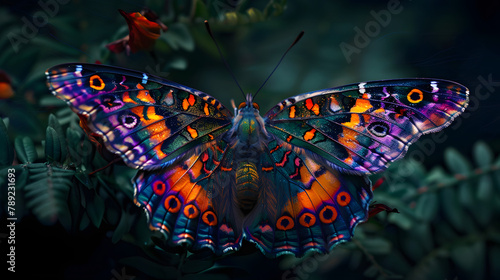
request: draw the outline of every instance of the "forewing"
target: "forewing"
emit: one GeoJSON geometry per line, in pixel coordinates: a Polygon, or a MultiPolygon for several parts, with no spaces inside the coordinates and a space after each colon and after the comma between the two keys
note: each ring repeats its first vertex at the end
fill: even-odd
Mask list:
{"type": "Polygon", "coordinates": [[[165,166],[183,154],[197,146],[215,139],[229,129],[231,113],[212,97],[199,91],[144,73],[108,66],[88,64],[63,64],[47,70],[47,84],[55,96],[67,102],[75,112],[88,118],[87,123],[89,128],[103,137],[107,149],[121,156],[128,165],[140,169],[153,169],[165,166]]]}
{"type": "Polygon", "coordinates": [[[409,79],[380,81],[356,84],[298,95],[284,100],[270,110],[266,115],[266,130],[278,138],[295,146],[301,147],[320,156],[330,163],[330,165],[343,171],[359,174],[370,174],[387,168],[388,164],[402,157],[406,152],[409,145],[417,140],[423,134],[438,131],[447,126],[465,109],[468,103],[468,89],[460,84],[450,81],[430,79],[409,79]]]}

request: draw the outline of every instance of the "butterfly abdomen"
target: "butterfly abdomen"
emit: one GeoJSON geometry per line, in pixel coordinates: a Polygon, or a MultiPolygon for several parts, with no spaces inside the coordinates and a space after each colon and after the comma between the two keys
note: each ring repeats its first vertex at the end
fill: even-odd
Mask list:
{"type": "Polygon", "coordinates": [[[257,200],[259,192],[259,177],[256,166],[254,163],[247,161],[238,163],[238,165],[235,176],[236,176],[236,195],[239,206],[241,210],[245,213],[249,212],[254,206],[257,200]]]}

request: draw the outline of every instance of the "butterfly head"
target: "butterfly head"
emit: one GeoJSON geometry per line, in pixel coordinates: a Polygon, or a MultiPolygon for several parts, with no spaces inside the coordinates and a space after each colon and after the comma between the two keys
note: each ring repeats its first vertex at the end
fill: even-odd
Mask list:
{"type": "Polygon", "coordinates": [[[247,94],[245,102],[240,103],[238,107],[236,107],[233,101],[233,107],[235,112],[235,116],[233,119],[233,127],[228,135],[237,136],[239,140],[243,140],[243,142],[253,142],[258,141],[255,139],[266,139],[269,137],[265,127],[264,121],[259,112],[259,106],[257,103],[253,102],[253,98],[251,94],[247,94]]]}
{"type": "Polygon", "coordinates": [[[246,95],[246,100],[245,102],[241,102],[237,108],[233,100],[231,100],[234,111],[234,115],[236,116],[240,114],[241,113],[253,113],[251,114],[259,113],[259,105],[253,101],[252,93],[251,95],[250,93],[246,95]]]}

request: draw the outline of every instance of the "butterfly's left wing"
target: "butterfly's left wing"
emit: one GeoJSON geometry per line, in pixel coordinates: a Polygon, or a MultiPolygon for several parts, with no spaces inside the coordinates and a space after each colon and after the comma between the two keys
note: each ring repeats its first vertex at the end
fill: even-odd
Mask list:
{"type": "Polygon", "coordinates": [[[276,139],[269,142],[266,152],[261,156],[260,165],[258,203],[245,219],[243,225],[245,237],[256,245],[267,256],[274,257],[284,254],[292,254],[299,257],[311,250],[326,253],[339,243],[350,240],[357,224],[367,219],[369,203],[372,197],[371,183],[366,176],[352,175],[346,175],[331,167],[320,157],[316,156],[301,148],[293,146],[285,141],[276,139]]]}
{"type": "Polygon", "coordinates": [[[269,256],[291,253],[300,256],[309,250],[327,252],[340,242],[351,239],[355,226],[368,218],[368,207],[372,197],[371,184],[365,175],[385,169],[389,163],[402,157],[410,144],[417,140],[422,134],[438,131],[446,126],[466,108],[468,101],[468,89],[459,84],[445,80],[413,79],[370,82],[313,92],[289,98],[276,105],[266,115],[266,128],[272,139],[268,144],[267,150],[261,158],[260,190],[259,203],[244,221],[245,236],[269,256]]]}
{"type": "Polygon", "coordinates": [[[334,167],[342,171],[358,174],[371,174],[387,168],[388,164],[400,158],[406,153],[408,146],[424,134],[438,131],[449,125],[468,105],[468,88],[451,81],[432,79],[402,79],[370,82],[350,85],[308,93],[286,99],[274,107],[266,115],[266,130],[283,141],[305,149],[322,157],[334,167]]]}

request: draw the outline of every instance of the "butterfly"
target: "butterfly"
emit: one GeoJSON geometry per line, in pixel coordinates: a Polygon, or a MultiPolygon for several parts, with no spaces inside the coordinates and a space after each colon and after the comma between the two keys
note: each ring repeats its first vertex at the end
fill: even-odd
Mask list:
{"type": "Polygon", "coordinates": [[[407,79],[366,82],[310,92],[285,99],[262,116],[251,94],[232,112],[209,94],[149,74],[109,66],[77,63],[59,65],[46,70],[48,88],[59,98],[67,102],[74,112],[87,119],[87,126],[95,133],[101,135],[108,150],[121,156],[126,164],[139,170],[133,180],[136,204],[146,210],[150,227],[163,233],[171,246],[183,245],[192,251],[208,248],[219,255],[240,249],[243,239],[252,242],[267,256],[274,257],[284,254],[300,256],[309,251],[328,252],[336,245],[351,239],[356,225],[367,220],[369,204],[373,197],[371,183],[366,176],[386,169],[390,163],[404,156],[409,146],[424,134],[438,131],[449,125],[468,105],[468,88],[454,82],[436,79],[407,79]]]}

